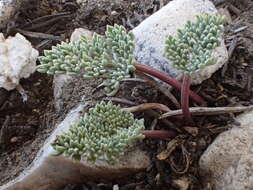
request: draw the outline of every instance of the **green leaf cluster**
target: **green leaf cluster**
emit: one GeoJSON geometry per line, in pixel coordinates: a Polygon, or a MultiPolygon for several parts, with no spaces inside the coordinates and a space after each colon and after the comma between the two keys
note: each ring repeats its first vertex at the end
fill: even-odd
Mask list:
{"type": "Polygon", "coordinates": [[[105,91],[108,96],[112,96],[116,94],[119,88],[119,82],[124,78],[130,77],[130,73],[135,70],[133,54],[134,48],[134,40],[132,32],[127,32],[123,26],[115,25],[113,26],[108,26],[104,37],[95,33],[90,41],[84,36],[79,40],[74,42],[58,44],[59,45],[53,47],[52,50],[46,50],[43,56],[39,57],[41,64],[36,68],[40,72],[50,74],[77,74],[81,71],[85,72],[83,76],[85,79],[98,78],[103,78],[103,83],[99,85],[105,87],[105,91]]]}
{"type": "Polygon", "coordinates": [[[63,154],[72,158],[80,160],[83,157],[90,161],[94,162],[98,159],[105,160],[112,163],[116,162],[120,156],[124,154],[125,148],[132,145],[136,140],[145,138],[139,131],[144,129],[144,120],[142,119],[140,120],[134,119],[133,114],[129,112],[123,110],[118,106],[114,105],[110,102],[106,103],[105,102],[101,102],[91,109],[89,111],[85,116],[81,118],[79,122],[72,126],[69,131],[57,137],[57,140],[52,144],[54,148],[57,152],[57,154],[63,154]]]}
{"type": "Polygon", "coordinates": [[[206,66],[215,63],[215,62],[211,55],[213,49],[219,46],[220,42],[219,41],[224,28],[223,25],[225,21],[224,17],[220,16],[207,14],[204,14],[196,17],[196,22],[188,21],[183,29],[178,29],[176,37],[168,36],[165,47],[166,57],[173,62],[174,66],[178,69],[183,71],[185,73],[190,74],[198,71],[202,69],[206,66]]]}

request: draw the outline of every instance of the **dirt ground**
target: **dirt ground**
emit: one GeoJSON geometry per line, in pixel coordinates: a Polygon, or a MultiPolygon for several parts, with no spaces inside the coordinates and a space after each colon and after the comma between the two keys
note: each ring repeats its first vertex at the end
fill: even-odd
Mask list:
{"type": "MultiPolygon", "coordinates": [[[[81,101],[81,97],[89,97],[84,100],[90,100],[94,103],[105,98],[95,86],[97,81],[83,81],[80,77],[76,77],[68,86],[66,94],[73,94],[64,97],[64,107],[62,113],[56,113],[54,108],[52,82],[53,78],[44,74],[36,73],[28,79],[22,80],[21,84],[29,95],[28,102],[23,102],[17,91],[6,91],[0,88],[0,185],[15,177],[31,163],[37,152],[54,127],[75,104],[81,101]]],[[[63,189],[66,190],[111,190],[116,183],[122,190],[150,190],[158,189],[183,190],[185,186],[190,190],[212,189],[203,185],[198,172],[198,160],[203,152],[218,134],[239,123],[234,119],[236,115],[232,114],[213,116],[208,116],[195,117],[195,126],[184,126],[178,121],[174,120],[156,121],[157,112],[144,112],[136,115],[136,117],[145,117],[147,129],[154,127],[158,129],[171,129],[177,131],[177,137],[172,140],[156,140],[146,139],[143,147],[150,155],[152,162],[151,166],[145,171],[124,179],[115,181],[91,181],[84,184],[70,184],[63,189]],[[164,161],[157,160],[157,154],[167,149],[168,142],[174,142],[172,154],[164,161]]],[[[42,54],[43,50],[48,49],[62,40],[68,39],[72,31],[78,27],[84,27],[102,34],[107,24],[122,24],[130,29],[137,25],[144,19],[167,3],[168,1],[147,0],[143,1],[134,0],[124,1],[100,0],[86,1],[82,7],[78,6],[74,0],[34,0],[34,2],[24,6],[4,31],[5,36],[12,35],[18,32],[23,33],[42,54]],[[38,33],[51,34],[51,36],[35,35],[38,33]]],[[[253,2],[249,0],[235,1],[227,1],[217,0],[213,1],[217,6],[231,16],[231,23],[226,26],[225,38],[230,57],[228,63],[211,77],[200,85],[191,87],[205,99],[210,107],[222,106],[253,105],[253,90],[252,86],[253,68],[253,2]]],[[[165,104],[173,108],[171,102],[159,91],[150,86],[134,82],[123,82],[119,96],[136,104],[147,102],[157,102],[165,104]]],[[[180,96],[177,91],[172,92],[178,100],[180,96]]]]}

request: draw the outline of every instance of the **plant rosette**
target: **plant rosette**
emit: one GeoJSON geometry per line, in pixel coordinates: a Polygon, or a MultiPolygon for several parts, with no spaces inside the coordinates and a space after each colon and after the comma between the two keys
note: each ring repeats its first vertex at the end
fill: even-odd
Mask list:
{"type": "MultiPolygon", "coordinates": [[[[123,156],[119,156],[113,163],[109,162],[104,159],[97,159],[92,161],[83,157],[81,159],[77,160],[65,155],[55,155],[56,151],[52,145],[55,144],[57,138],[62,135],[67,134],[76,123],[80,122],[81,112],[88,107],[85,105],[79,105],[78,107],[71,111],[69,113],[66,117],[55,129],[51,135],[46,141],[44,145],[38,153],[32,164],[27,168],[15,179],[0,187],[0,190],[18,190],[22,189],[31,190],[41,190],[46,189],[55,190],[60,188],[67,184],[83,182],[86,180],[94,180],[102,178],[110,180],[119,178],[136,173],[137,172],[143,170],[149,166],[150,162],[149,158],[144,151],[141,150],[135,145],[128,148],[123,156]]],[[[144,135],[140,135],[141,138],[144,135]]]]}

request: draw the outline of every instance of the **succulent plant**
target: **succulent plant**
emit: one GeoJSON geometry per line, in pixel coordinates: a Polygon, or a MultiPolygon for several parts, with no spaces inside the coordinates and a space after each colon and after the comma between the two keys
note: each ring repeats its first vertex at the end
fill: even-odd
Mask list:
{"type": "Polygon", "coordinates": [[[108,26],[104,37],[95,33],[90,41],[84,36],[78,41],[67,43],[63,43],[53,47],[52,50],[46,50],[44,54],[46,55],[39,58],[41,64],[36,68],[40,72],[50,74],[76,74],[82,71],[85,72],[83,76],[85,79],[92,78],[103,78],[103,83],[99,85],[105,87],[105,91],[108,96],[112,96],[116,94],[119,88],[119,82],[124,78],[130,77],[130,73],[135,70],[133,54],[134,48],[134,41],[132,32],[127,32],[123,26],[115,25],[113,26],[108,26]]]}
{"type": "Polygon", "coordinates": [[[224,17],[220,16],[207,14],[203,14],[196,17],[196,22],[187,21],[187,22],[184,28],[177,31],[177,37],[168,36],[166,43],[165,51],[166,53],[166,57],[171,60],[176,68],[181,70],[185,73],[191,74],[191,73],[199,71],[207,65],[216,63],[215,62],[211,55],[213,49],[219,45],[219,39],[222,33],[223,29],[223,24],[225,20],[224,17]]]}
{"type": "Polygon", "coordinates": [[[133,144],[137,140],[145,137],[139,131],[144,129],[144,120],[142,119],[140,120],[134,119],[133,114],[129,112],[123,110],[118,106],[114,105],[110,102],[106,103],[105,102],[101,102],[91,109],[80,119],[78,123],[72,125],[69,131],[57,137],[56,141],[52,145],[55,150],[56,150],[56,154],[63,154],[72,158],[76,159],[80,159],[83,157],[92,162],[96,161],[96,159],[100,159],[105,160],[109,162],[116,162],[119,156],[124,154],[125,149],[133,144]]]}
{"type": "MultiPolygon", "coordinates": [[[[107,30],[105,36],[101,36],[95,33],[90,41],[84,36],[78,41],[67,43],[63,43],[53,47],[52,50],[46,50],[43,56],[39,57],[41,65],[37,66],[37,71],[50,74],[75,74],[82,73],[84,78],[84,79],[95,78],[99,78],[104,81],[98,86],[103,86],[107,96],[113,96],[118,92],[120,85],[120,81],[124,78],[130,77],[132,72],[136,70],[155,77],[180,90],[182,85],[175,79],[151,67],[142,64],[138,64],[133,57],[134,45],[134,38],[132,32],[127,32],[123,26],[113,25],[115,26],[107,26],[107,30]]],[[[191,91],[190,96],[194,101],[201,104],[204,100],[195,93],[191,91]]]]}
{"type": "Polygon", "coordinates": [[[222,33],[223,29],[223,25],[225,18],[221,16],[207,14],[203,14],[196,17],[196,22],[187,21],[186,26],[182,29],[178,29],[176,37],[168,36],[165,46],[166,57],[173,62],[174,66],[178,69],[184,73],[183,78],[183,83],[181,89],[181,105],[183,113],[185,120],[188,124],[193,123],[189,109],[189,99],[191,78],[191,74],[198,71],[202,69],[206,66],[215,63],[215,58],[212,57],[212,50],[219,46],[220,41],[220,37],[222,33]]]}

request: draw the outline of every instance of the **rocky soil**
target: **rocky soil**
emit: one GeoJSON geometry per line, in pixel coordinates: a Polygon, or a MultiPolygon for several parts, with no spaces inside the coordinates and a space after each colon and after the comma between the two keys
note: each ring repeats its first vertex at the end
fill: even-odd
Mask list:
{"type": "MultiPolygon", "coordinates": [[[[236,118],[237,114],[227,114],[215,116],[201,116],[195,117],[195,126],[184,126],[176,120],[157,120],[157,112],[136,113],[136,117],[145,117],[147,128],[164,129],[172,129],[177,131],[177,137],[173,139],[163,140],[145,139],[142,149],[148,152],[152,164],[143,172],[118,180],[107,180],[87,181],[81,184],[69,184],[63,190],[85,190],[89,189],[96,190],[118,189],[123,190],[157,189],[186,190],[211,190],[214,186],[212,182],[212,175],[205,176],[201,175],[199,160],[205,151],[216,138],[221,133],[239,125],[241,121],[236,118]],[[164,160],[157,159],[157,155],[165,150],[172,153],[164,160]]],[[[73,78],[67,85],[65,94],[60,111],[55,109],[53,77],[35,72],[29,79],[22,79],[20,83],[28,94],[28,100],[24,103],[21,96],[16,90],[6,91],[0,87],[0,186],[19,175],[34,159],[38,150],[42,147],[46,138],[50,135],[57,123],[63,120],[67,113],[82,100],[82,96],[88,97],[85,101],[91,102],[91,106],[105,98],[99,89],[95,88],[97,81],[82,81],[78,76],[73,78]]],[[[6,37],[18,33],[23,34],[40,53],[63,40],[69,40],[71,34],[75,28],[82,27],[103,34],[107,24],[122,24],[130,30],[169,2],[168,0],[120,1],[105,0],[101,1],[93,0],[84,1],[66,0],[34,0],[33,3],[26,4],[11,18],[6,26],[0,29],[6,37]]],[[[230,57],[223,67],[214,73],[211,78],[191,88],[207,101],[209,107],[226,106],[253,105],[253,89],[252,85],[253,67],[253,19],[252,15],[253,9],[253,4],[251,0],[235,1],[231,0],[225,1],[213,1],[220,12],[230,17],[230,23],[225,26],[225,44],[230,57]]],[[[146,84],[128,81],[123,83],[121,89],[119,97],[122,106],[128,106],[121,99],[130,101],[135,104],[150,102],[162,103],[176,109],[163,93],[146,84]]],[[[172,90],[173,94],[178,100],[180,96],[178,91],[172,90]]],[[[242,162],[249,157],[245,156],[241,161],[242,162]]],[[[221,136],[216,139],[222,139],[220,143],[224,140],[221,136]]]]}

